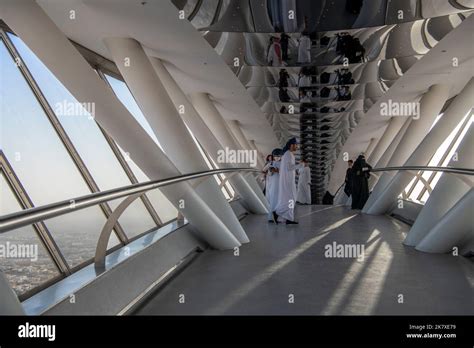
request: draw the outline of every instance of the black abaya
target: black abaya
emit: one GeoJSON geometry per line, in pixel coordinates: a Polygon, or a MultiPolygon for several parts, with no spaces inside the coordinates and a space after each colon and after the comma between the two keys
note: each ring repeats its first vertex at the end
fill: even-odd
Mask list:
{"type": "Polygon", "coordinates": [[[369,171],[372,167],[366,163],[364,158],[360,155],[355,162],[352,168],[352,209],[362,209],[367,201],[369,196],[369,192],[368,179],[370,175],[369,171]]]}

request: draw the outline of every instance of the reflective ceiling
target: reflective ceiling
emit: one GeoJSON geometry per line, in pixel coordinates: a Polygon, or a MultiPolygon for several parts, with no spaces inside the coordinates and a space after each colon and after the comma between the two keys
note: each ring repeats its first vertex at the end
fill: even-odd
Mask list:
{"type": "Polygon", "coordinates": [[[446,35],[471,14],[474,7],[474,0],[250,0],[171,0],[174,4],[202,34],[240,80],[265,114],[282,146],[290,137],[295,136],[301,141],[299,156],[309,160],[312,171],[313,185],[312,189],[313,203],[320,203],[325,193],[333,165],[344,143],[365,113],[406,71],[426,54],[446,35]]]}

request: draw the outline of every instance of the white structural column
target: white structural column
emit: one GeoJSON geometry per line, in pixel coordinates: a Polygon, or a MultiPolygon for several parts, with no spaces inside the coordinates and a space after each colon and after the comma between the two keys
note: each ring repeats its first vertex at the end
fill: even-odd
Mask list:
{"type": "MultiPolygon", "coordinates": [[[[416,219],[405,239],[404,244],[412,246],[416,246],[422,239],[430,233],[443,217],[468,191],[472,189],[473,181],[472,177],[466,176],[460,176],[447,173],[442,175],[436,186],[430,195],[426,203],[416,219]]],[[[452,167],[469,168],[474,168],[474,157],[471,150],[474,149],[474,126],[471,125],[466,135],[457,150],[457,154],[450,162],[448,166],[452,167]]],[[[452,228],[444,230],[446,234],[451,234],[455,233],[452,228]]],[[[466,224],[472,225],[472,219],[465,221],[466,224]]]]}
{"type": "MultiPolygon", "coordinates": [[[[264,165],[265,165],[261,158],[260,153],[257,148],[252,147],[250,143],[245,136],[242,131],[238,121],[233,119],[232,121],[225,123],[228,127],[229,132],[234,135],[234,138],[237,144],[240,144],[243,149],[254,152],[256,156],[256,167],[263,169],[264,165]]],[[[256,180],[250,179],[250,183],[249,185],[253,187],[253,189],[263,193],[263,189],[256,180]]],[[[254,177],[259,174],[253,174],[254,177]]]]}
{"type": "Polygon", "coordinates": [[[256,144],[255,140],[251,139],[253,140],[249,140],[249,143],[252,149],[256,151],[258,151],[257,152],[260,162],[262,165],[263,167],[265,164],[266,155],[265,157],[260,151],[256,145],[256,144]]]}
{"type": "Polygon", "coordinates": [[[368,158],[374,149],[377,143],[377,139],[375,138],[371,138],[367,147],[365,151],[364,151],[366,158],[368,158]]]}
{"type": "MultiPolygon", "coordinates": [[[[380,168],[385,167],[401,140],[409,126],[412,120],[404,117],[394,117],[398,120],[403,121],[402,127],[398,129],[398,132],[386,148],[382,155],[376,163],[368,161],[374,168],[380,168]]],[[[378,179],[372,175],[369,180],[369,188],[372,189],[377,182],[378,179]]],[[[381,172],[380,175],[384,175],[381,172]]],[[[371,193],[374,194],[374,192],[371,193]]]]}
{"type": "MultiPolygon", "coordinates": [[[[161,179],[181,175],[179,171],[117,98],[112,91],[100,78],[66,37],[42,10],[35,1],[21,1],[5,0],[0,3],[0,11],[2,18],[59,80],[74,96],[81,103],[95,103],[95,120],[125,151],[129,152],[131,157],[150,179],[161,179]]],[[[161,188],[164,195],[184,214],[201,238],[217,249],[231,249],[241,244],[223,223],[196,193],[190,184],[184,182],[161,188]],[[179,202],[182,198],[186,201],[185,207],[180,209],[179,202]]]]}
{"type": "MultiPolygon", "coordinates": [[[[218,151],[223,149],[221,145],[194,108],[182,90],[159,59],[155,57],[149,57],[154,69],[168,93],[176,109],[182,108],[183,112],[179,114],[209,155],[217,164],[217,157],[218,151]]],[[[237,191],[242,199],[245,206],[251,213],[258,214],[266,214],[268,204],[266,200],[262,200],[248,183],[240,172],[230,177],[229,181],[237,191]]],[[[231,164],[225,164],[220,167],[227,168],[232,168],[231,164]]]]}
{"type": "MultiPolygon", "coordinates": [[[[255,140],[249,140],[249,143],[252,149],[256,151],[258,155],[259,159],[259,163],[261,163],[261,164],[262,169],[265,165],[265,161],[266,157],[262,155],[262,154],[258,149],[255,143],[255,140]]],[[[257,174],[257,179],[254,181],[257,183],[257,187],[260,189],[261,193],[265,187],[265,183],[264,180],[259,180],[258,177],[260,174],[258,176],[257,174]]],[[[259,177],[262,178],[262,176],[259,177]]]]}
{"type": "MultiPolygon", "coordinates": [[[[224,119],[206,93],[195,93],[190,96],[192,104],[198,113],[222,146],[222,147],[237,151],[242,148],[238,145],[229,131],[224,119]]],[[[267,202],[254,177],[250,175],[246,175],[246,179],[249,184],[259,196],[262,201],[267,202]]]]}
{"type": "Polygon", "coordinates": [[[248,140],[243,133],[240,124],[238,120],[232,120],[226,123],[228,124],[230,130],[233,134],[238,143],[240,144],[242,148],[247,150],[254,151],[255,151],[256,156],[257,164],[261,168],[263,168],[260,157],[259,153],[257,150],[253,149],[248,140]]]}
{"type": "Polygon", "coordinates": [[[389,121],[388,125],[385,130],[383,134],[379,139],[377,143],[372,152],[368,155],[367,160],[369,164],[375,165],[379,160],[391,142],[394,138],[399,132],[401,128],[405,123],[403,118],[397,117],[392,117],[389,121]]]}
{"type": "MultiPolygon", "coordinates": [[[[156,73],[148,57],[139,42],[130,38],[108,38],[104,40],[115,62],[142,111],[167,155],[182,173],[188,173],[209,170],[191,136],[162,83],[156,73]]],[[[196,190],[200,196],[242,244],[250,242],[238,219],[212,176],[200,183],[196,190]]]]}
{"type": "MultiPolygon", "coordinates": [[[[435,152],[456,126],[471,109],[473,105],[474,89],[474,79],[471,79],[459,94],[454,99],[436,124],[415,149],[409,151],[407,155],[408,159],[400,165],[410,166],[417,165],[427,165],[435,152]]],[[[380,195],[374,196],[373,205],[364,207],[364,212],[371,214],[381,214],[385,213],[412,179],[414,175],[405,171],[401,171],[396,173],[384,188],[380,195]]]]}
{"type": "Polygon", "coordinates": [[[398,131],[392,139],[392,140],[386,148],[383,153],[376,162],[368,162],[373,164],[377,167],[386,167],[389,162],[393,154],[396,150],[400,142],[404,136],[412,121],[412,118],[400,117],[394,117],[398,120],[402,122],[402,126],[398,130],[398,131]]]}
{"type": "Polygon", "coordinates": [[[415,249],[420,251],[434,253],[446,253],[452,251],[456,247],[462,254],[464,245],[471,245],[474,238],[473,219],[474,195],[474,189],[471,189],[442,217],[429,233],[427,236],[422,239],[415,249]]]}
{"type": "MultiPolygon", "coordinates": [[[[432,85],[429,89],[423,96],[420,101],[419,114],[417,119],[412,119],[406,131],[402,137],[386,166],[388,167],[395,166],[402,166],[428,132],[434,121],[439,114],[442,108],[449,96],[449,85],[432,85]]],[[[392,202],[392,197],[386,199],[385,203],[381,205],[380,197],[382,193],[395,174],[388,172],[382,174],[367,202],[364,207],[363,212],[374,214],[380,214],[385,212],[388,207],[392,202]],[[371,209],[377,200],[378,208],[371,209]]]]}

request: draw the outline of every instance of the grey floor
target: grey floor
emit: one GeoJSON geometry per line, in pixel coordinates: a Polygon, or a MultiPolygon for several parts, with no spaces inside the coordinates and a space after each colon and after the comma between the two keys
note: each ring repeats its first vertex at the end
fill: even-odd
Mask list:
{"type": "Polygon", "coordinates": [[[343,207],[313,206],[298,206],[296,214],[300,222],[298,226],[275,225],[267,223],[265,216],[249,216],[241,221],[252,242],[241,247],[239,256],[235,256],[233,251],[206,251],[202,254],[136,312],[140,315],[185,315],[206,314],[247,315],[270,314],[327,315],[410,314],[427,315],[474,314],[474,264],[463,257],[422,253],[401,244],[410,226],[386,216],[368,216],[343,207]],[[364,259],[360,261],[354,258],[329,258],[325,256],[325,246],[334,242],[341,244],[358,244],[364,246],[364,259]]]}

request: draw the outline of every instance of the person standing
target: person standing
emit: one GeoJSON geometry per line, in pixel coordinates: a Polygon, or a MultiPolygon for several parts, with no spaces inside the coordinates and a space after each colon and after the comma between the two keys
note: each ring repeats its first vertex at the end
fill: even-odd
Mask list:
{"type": "Polygon", "coordinates": [[[297,202],[306,205],[311,205],[311,171],[307,163],[304,159],[302,162],[305,167],[298,169],[299,175],[297,195],[297,202]]]}
{"type": "Polygon", "coordinates": [[[279,79],[278,86],[281,88],[286,87],[284,88],[289,87],[289,82],[290,76],[286,69],[281,69],[279,73],[279,79]]]}
{"type": "Polygon", "coordinates": [[[346,163],[348,163],[348,167],[346,171],[345,181],[344,192],[348,197],[350,197],[352,192],[352,172],[353,160],[350,160],[346,163]]]}
{"type": "Polygon", "coordinates": [[[264,187],[263,190],[264,195],[266,195],[267,185],[268,185],[267,181],[268,169],[269,164],[273,161],[273,157],[272,154],[270,154],[266,156],[264,168],[262,170],[264,187]]]}
{"type": "Polygon", "coordinates": [[[272,37],[270,40],[270,45],[268,51],[267,58],[267,62],[270,66],[277,67],[283,66],[282,57],[282,52],[280,43],[280,39],[277,37],[272,37]]]}
{"type": "Polygon", "coordinates": [[[307,34],[303,33],[299,41],[298,52],[298,58],[297,62],[300,64],[307,64],[311,62],[311,40],[307,34]]]}
{"type": "Polygon", "coordinates": [[[268,217],[268,222],[272,223],[274,222],[272,213],[276,208],[278,201],[279,175],[280,160],[281,158],[282,150],[277,148],[272,151],[271,160],[272,161],[268,161],[263,170],[266,175],[266,188],[265,195],[269,203],[270,211],[268,217]]]}
{"type": "Polygon", "coordinates": [[[285,62],[289,61],[288,60],[288,52],[289,42],[290,36],[283,32],[281,35],[280,41],[282,52],[282,60],[285,62]]]}
{"type": "Polygon", "coordinates": [[[360,154],[354,163],[352,169],[352,209],[362,209],[367,201],[369,196],[369,192],[368,179],[370,175],[370,170],[373,168],[368,164],[366,163],[364,154],[360,154]]]}
{"type": "Polygon", "coordinates": [[[297,194],[296,189],[295,174],[295,170],[301,168],[301,164],[296,165],[294,153],[297,149],[297,142],[296,138],[291,138],[284,147],[283,151],[283,155],[281,159],[279,173],[278,203],[276,208],[273,212],[273,216],[275,223],[278,223],[278,217],[280,216],[286,220],[286,224],[299,224],[294,221],[294,209],[296,202],[296,198],[297,194]]]}

